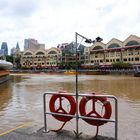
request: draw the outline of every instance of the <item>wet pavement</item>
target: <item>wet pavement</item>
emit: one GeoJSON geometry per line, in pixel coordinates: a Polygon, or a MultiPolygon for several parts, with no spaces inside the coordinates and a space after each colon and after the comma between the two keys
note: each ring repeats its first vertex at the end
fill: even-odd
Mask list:
{"type": "MultiPolygon", "coordinates": [[[[37,126],[24,126],[26,127],[19,128],[8,133],[8,132],[0,136],[0,140],[77,140],[75,133],[71,131],[65,130],[64,129],[59,132],[55,132],[49,131],[51,132],[46,133],[42,130],[44,130],[43,126],[42,128],[40,128],[37,126]]],[[[114,138],[110,138],[105,136],[106,137],[102,136],[93,137],[95,136],[93,136],[82,134],[79,136],[79,140],[114,140],[114,138]]]]}

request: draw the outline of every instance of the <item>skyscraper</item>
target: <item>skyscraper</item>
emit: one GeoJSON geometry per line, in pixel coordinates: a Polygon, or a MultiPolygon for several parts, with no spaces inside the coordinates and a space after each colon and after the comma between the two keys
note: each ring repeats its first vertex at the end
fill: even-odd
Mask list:
{"type": "Polygon", "coordinates": [[[11,49],[11,55],[15,55],[16,51],[16,48],[14,47],[12,48],[11,49]]]}
{"type": "Polygon", "coordinates": [[[20,50],[19,43],[17,41],[16,47],[11,48],[11,55],[15,55],[13,56],[17,55],[20,55],[20,50]]]}
{"type": "Polygon", "coordinates": [[[8,55],[8,49],[7,42],[2,42],[1,49],[2,50],[4,51],[4,55],[8,55]]]}
{"type": "Polygon", "coordinates": [[[24,50],[31,49],[37,49],[41,48],[45,49],[45,44],[42,44],[38,43],[38,41],[34,39],[25,39],[24,42],[24,50]]]}
{"type": "Polygon", "coordinates": [[[19,43],[17,41],[16,48],[17,49],[21,49],[19,47],[19,43]]]}

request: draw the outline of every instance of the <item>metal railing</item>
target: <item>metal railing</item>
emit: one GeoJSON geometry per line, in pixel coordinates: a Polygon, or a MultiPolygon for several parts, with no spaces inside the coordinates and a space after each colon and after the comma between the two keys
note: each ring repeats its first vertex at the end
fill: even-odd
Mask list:
{"type": "MultiPolygon", "coordinates": [[[[95,96],[93,97],[104,98],[109,98],[113,99],[115,103],[115,108],[114,106],[115,112],[114,116],[115,115],[114,119],[109,119],[99,118],[95,118],[87,117],[79,115],[80,114],[77,111],[76,114],[74,115],[63,114],[61,113],[47,112],[46,103],[46,96],[48,95],[52,95],[56,94],[65,95],[76,96],[75,94],[71,93],[63,94],[65,93],[50,92],[45,93],[43,94],[43,98],[44,114],[44,132],[49,132],[48,128],[47,119],[47,115],[51,115],[64,116],[75,118],[76,118],[76,132],[75,132],[78,139],[79,137],[79,124],[78,122],[79,118],[84,119],[95,120],[102,121],[111,122],[115,123],[115,128],[114,126],[115,134],[115,140],[118,140],[118,101],[116,97],[112,95],[99,95],[93,94],[95,95],[91,94],[78,94],[78,98],[80,95],[81,97],[85,96],[87,97],[91,97],[95,96]]],[[[77,110],[78,111],[78,107],[79,107],[77,104],[76,108],[77,106],[76,112],[77,110]]]]}

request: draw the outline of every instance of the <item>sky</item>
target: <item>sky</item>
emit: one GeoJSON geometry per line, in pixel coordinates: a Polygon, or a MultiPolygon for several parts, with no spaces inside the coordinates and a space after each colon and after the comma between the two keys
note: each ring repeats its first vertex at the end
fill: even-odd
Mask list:
{"type": "Polygon", "coordinates": [[[64,43],[69,43],[75,40],[75,31],[82,35],[88,38],[94,39],[98,36],[102,37],[104,43],[109,42],[112,38],[116,38],[124,41],[130,34],[136,35],[140,37],[140,0],[0,0],[0,46],[2,42],[7,42],[9,50],[13,47],[15,47],[17,42],[19,42],[19,45],[22,51],[24,44],[24,39],[32,38],[36,39],[40,43],[44,43],[47,49],[51,47],[55,47],[59,44],[64,43]]]}

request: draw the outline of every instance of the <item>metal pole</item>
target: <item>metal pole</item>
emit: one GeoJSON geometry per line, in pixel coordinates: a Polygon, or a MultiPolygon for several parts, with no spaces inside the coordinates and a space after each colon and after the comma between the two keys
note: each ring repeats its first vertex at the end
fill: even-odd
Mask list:
{"type": "Polygon", "coordinates": [[[116,98],[114,98],[115,100],[115,140],[118,140],[118,103],[116,98]]]}
{"type": "Polygon", "coordinates": [[[78,45],[77,40],[77,35],[78,35],[76,31],[75,36],[75,40],[76,54],[75,58],[76,60],[76,80],[75,78],[76,82],[76,90],[75,88],[76,92],[76,135],[78,139],[79,137],[79,125],[78,127],[79,123],[78,125],[79,118],[78,107],[78,66],[77,53],[77,43],[78,45]]]}
{"type": "Polygon", "coordinates": [[[44,132],[47,132],[47,124],[46,111],[46,94],[43,95],[43,99],[44,111],[44,132]]]}
{"type": "Polygon", "coordinates": [[[75,78],[76,82],[75,80],[76,86],[76,90],[75,88],[76,92],[76,136],[78,139],[80,134],[79,131],[79,119],[78,104],[78,96],[79,98],[78,91],[78,65],[77,50],[79,45],[80,47],[81,42],[78,46],[78,38],[77,37],[79,36],[83,39],[87,39],[87,38],[76,32],[75,33],[75,46],[76,52],[75,56],[76,62],[76,69],[75,67],[76,71],[76,80],[75,78]]]}

